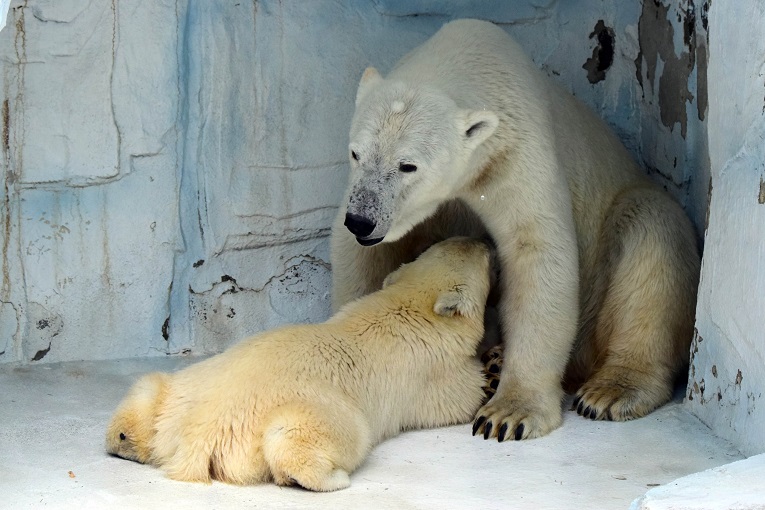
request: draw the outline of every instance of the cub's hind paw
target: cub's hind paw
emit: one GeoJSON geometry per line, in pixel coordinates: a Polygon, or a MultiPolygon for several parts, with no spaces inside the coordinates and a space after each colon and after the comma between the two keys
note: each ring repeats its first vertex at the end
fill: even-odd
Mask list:
{"type": "Polygon", "coordinates": [[[484,364],[483,371],[485,378],[485,382],[483,389],[486,396],[484,403],[494,396],[498,387],[503,361],[503,347],[498,345],[484,352],[481,357],[481,362],[484,364]]]}

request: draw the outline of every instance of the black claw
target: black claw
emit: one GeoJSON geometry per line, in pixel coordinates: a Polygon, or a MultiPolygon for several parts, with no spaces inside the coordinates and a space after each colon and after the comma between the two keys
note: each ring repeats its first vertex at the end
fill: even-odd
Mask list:
{"type": "Polygon", "coordinates": [[[479,416],[476,420],[473,425],[472,434],[475,437],[476,433],[486,419],[484,416],[479,416]]]}
{"type": "Polygon", "coordinates": [[[504,423],[500,428],[498,434],[498,442],[502,442],[505,440],[505,436],[508,428],[508,424],[504,423]]]}
{"type": "Polygon", "coordinates": [[[572,404],[571,410],[575,410],[581,401],[581,396],[577,396],[574,400],[572,404]]]}
{"type": "Polygon", "coordinates": [[[608,409],[606,415],[606,419],[610,421],[613,421],[613,416],[611,410],[612,409],[608,409]]]}
{"type": "Polygon", "coordinates": [[[580,401],[577,407],[577,412],[580,416],[581,415],[583,411],[584,403],[583,401],[580,401]]]}
{"type": "Polygon", "coordinates": [[[591,412],[591,407],[589,406],[587,406],[584,410],[582,414],[583,417],[589,417],[589,416],[591,412]]]}
{"type": "Polygon", "coordinates": [[[522,423],[516,428],[514,436],[515,440],[520,440],[522,439],[525,427],[523,423],[522,423]]]}
{"type": "Polygon", "coordinates": [[[492,428],[492,422],[488,421],[485,426],[484,431],[484,439],[487,440],[490,436],[492,428]]]}
{"type": "Polygon", "coordinates": [[[497,379],[495,379],[491,381],[490,386],[492,389],[496,390],[498,386],[499,382],[499,380],[497,379]]]}
{"type": "Polygon", "coordinates": [[[498,365],[493,363],[489,366],[488,371],[493,374],[498,374],[500,370],[498,365]]]}
{"type": "Polygon", "coordinates": [[[597,416],[597,413],[595,409],[592,409],[589,415],[590,419],[595,420],[597,416]]]}

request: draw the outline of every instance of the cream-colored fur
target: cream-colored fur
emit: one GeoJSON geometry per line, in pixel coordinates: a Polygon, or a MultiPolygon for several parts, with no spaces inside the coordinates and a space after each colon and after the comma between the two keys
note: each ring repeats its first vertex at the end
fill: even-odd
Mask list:
{"type": "Polygon", "coordinates": [[[678,204],[648,180],[610,130],[590,110],[538,70],[514,40],[492,23],[461,19],[447,25],[403,59],[386,78],[369,68],[360,82],[350,134],[351,171],[346,199],[333,226],[332,247],[334,307],[376,289],[389,267],[417,254],[429,240],[485,227],[497,245],[502,274],[500,314],[505,345],[505,360],[497,393],[476,415],[476,430],[489,437],[524,439],[545,435],[561,424],[562,383],[577,394],[577,412],[594,419],[626,420],[641,416],[670,399],[673,379],[687,362],[693,322],[699,259],[693,227],[678,204]]]}
{"type": "Polygon", "coordinates": [[[325,324],[292,326],[257,335],[219,355],[172,374],[150,374],[139,380],[118,408],[107,430],[106,451],[122,457],[159,466],[175,480],[209,482],[212,478],[235,484],[251,484],[272,480],[281,486],[295,483],[312,490],[329,491],[349,486],[349,475],[363,461],[372,446],[402,430],[469,422],[483,399],[483,378],[475,353],[483,333],[483,313],[490,285],[490,253],[486,243],[463,238],[447,240],[431,247],[414,262],[402,266],[388,276],[384,289],[346,305],[325,324]]]}

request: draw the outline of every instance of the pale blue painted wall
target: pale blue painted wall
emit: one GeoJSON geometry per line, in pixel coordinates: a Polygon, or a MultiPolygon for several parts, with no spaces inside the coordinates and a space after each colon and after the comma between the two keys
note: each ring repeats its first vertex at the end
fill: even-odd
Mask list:
{"type": "Polygon", "coordinates": [[[709,116],[708,141],[712,172],[709,187],[711,197],[697,313],[697,334],[692,347],[691,375],[687,402],[691,409],[718,434],[730,440],[748,455],[765,452],[765,3],[753,0],[732,3],[712,2],[709,18],[709,116]]]}
{"type": "Polygon", "coordinates": [[[717,431],[753,451],[764,447],[762,405],[764,258],[763,89],[762,4],[751,0],[721,7],[685,0],[616,3],[604,0],[487,0],[358,0],[143,0],[84,3],[78,0],[15,0],[0,36],[1,116],[0,293],[0,362],[43,363],[53,361],[217,352],[248,334],[285,323],[323,320],[329,313],[328,233],[346,179],[347,135],[357,81],[367,64],[386,71],[409,49],[425,40],[450,18],[477,17],[495,21],[521,41],[541,68],[598,111],[612,126],[648,171],[684,204],[702,236],[707,226],[707,196],[712,196],[690,396],[706,384],[705,398],[689,400],[689,406],[717,431]],[[603,80],[592,84],[583,65],[598,52],[597,21],[612,31],[614,55],[603,80]],[[707,105],[707,46],[709,50],[709,109],[707,105]]]}
{"type": "Polygon", "coordinates": [[[346,180],[347,134],[357,80],[368,64],[388,71],[398,58],[454,17],[478,16],[499,22],[528,48],[536,62],[604,115],[638,157],[656,159],[645,145],[644,94],[635,80],[639,4],[615,11],[608,1],[433,2],[312,0],[213,1],[163,0],[101,2],[18,0],[12,3],[8,26],[0,34],[0,59],[5,107],[3,172],[2,243],[3,283],[0,294],[0,361],[41,362],[219,351],[247,334],[284,323],[322,320],[328,315],[330,274],[327,235],[346,180]],[[616,53],[605,80],[591,85],[583,67],[598,42],[589,36],[599,19],[614,30],[616,53]]]}

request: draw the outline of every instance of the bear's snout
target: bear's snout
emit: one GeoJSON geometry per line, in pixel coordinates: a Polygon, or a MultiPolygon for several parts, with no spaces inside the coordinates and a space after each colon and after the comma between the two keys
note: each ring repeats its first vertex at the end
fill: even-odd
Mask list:
{"type": "Polygon", "coordinates": [[[376,222],[362,216],[350,213],[347,213],[345,219],[344,224],[353,235],[361,238],[369,236],[374,230],[376,226],[376,222]]]}

